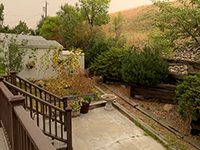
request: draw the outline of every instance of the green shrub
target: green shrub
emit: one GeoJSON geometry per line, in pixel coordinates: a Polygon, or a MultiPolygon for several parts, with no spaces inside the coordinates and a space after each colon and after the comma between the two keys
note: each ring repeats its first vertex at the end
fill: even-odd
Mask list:
{"type": "Polygon", "coordinates": [[[186,119],[189,116],[191,116],[193,120],[197,120],[196,116],[195,115],[196,113],[200,113],[200,78],[200,74],[197,74],[193,76],[192,75],[188,76],[185,77],[183,82],[182,83],[180,82],[177,86],[177,90],[175,91],[176,95],[174,99],[176,103],[177,101],[179,105],[179,107],[178,111],[182,118],[182,119],[186,119]]]}
{"type": "Polygon", "coordinates": [[[101,41],[97,43],[92,46],[92,48],[85,52],[85,56],[86,62],[89,66],[94,60],[94,59],[98,57],[101,53],[109,50],[109,47],[107,43],[101,41]]]}
{"type": "Polygon", "coordinates": [[[83,100],[86,100],[90,105],[92,98],[91,96],[90,96],[87,96],[83,97],[83,100]]]}
{"type": "Polygon", "coordinates": [[[114,47],[107,51],[102,53],[96,58],[95,59],[93,63],[92,63],[90,68],[95,71],[96,71],[97,74],[103,76],[103,77],[110,76],[117,77],[121,77],[121,69],[122,61],[124,57],[124,55],[127,51],[123,49],[115,48],[114,47]]]}
{"type": "Polygon", "coordinates": [[[124,58],[122,64],[122,76],[123,80],[134,85],[139,85],[146,86],[161,83],[166,80],[169,74],[168,67],[168,62],[162,59],[159,54],[152,51],[151,50],[150,48],[145,46],[143,49],[140,53],[136,51],[136,49],[129,51],[124,58]]]}

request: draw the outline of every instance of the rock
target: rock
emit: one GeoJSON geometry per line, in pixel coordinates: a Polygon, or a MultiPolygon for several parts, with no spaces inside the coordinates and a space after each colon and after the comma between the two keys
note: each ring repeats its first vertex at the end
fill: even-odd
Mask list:
{"type": "Polygon", "coordinates": [[[137,99],[144,100],[144,97],[141,95],[135,95],[136,100],[137,99]]]}
{"type": "Polygon", "coordinates": [[[188,65],[188,71],[189,73],[194,72],[195,72],[194,67],[192,65],[188,65]]]}
{"type": "Polygon", "coordinates": [[[169,111],[173,109],[173,105],[171,104],[165,104],[164,107],[164,111],[169,111]]]}
{"type": "Polygon", "coordinates": [[[124,85],[120,85],[121,90],[122,89],[126,89],[126,86],[124,85]]]}

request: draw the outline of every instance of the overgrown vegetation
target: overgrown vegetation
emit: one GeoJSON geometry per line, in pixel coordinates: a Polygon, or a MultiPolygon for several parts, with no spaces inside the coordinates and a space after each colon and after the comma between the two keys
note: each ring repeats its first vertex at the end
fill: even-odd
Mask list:
{"type": "Polygon", "coordinates": [[[144,46],[143,51],[139,52],[134,49],[133,51],[129,51],[125,56],[122,63],[122,76],[123,80],[134,85],[139,85],[146,86],[161,83],[166,80],[169,74],[168,67],[168,63],[164,60],[162,58],[159,53],[153,52],[149,47],[145,47],[144,46]]]}
{"type": "Polygon", "coordinates": [[[193,0],[180,0],[175,3],[163,1],[157,1],[153,4],[158,7],[159,7],[160,11],[161,12],[159,16],[155,18],[154,23],[155,27],[159,29],[160,30],[154,30],[150,35],[151,39],[152,39],[151,43],[153,48],[158,51],[162,51],[177,50],[183,50],[187,47],[190,46],[197,47],[195,46],[200,46],[199,38],[200,34],[200,21],[199,23],[200,18],[199,14],[200,12],[199,8],[200,4],[199,1],[193,0]]]}
{"type": "Polygon", "coordinates": [[[121,49],[113,47],[108,51],[106,51],[102,53],[96,58],[95,59],[93,63],[92,63],[90,68],[95,71],[96,71],[97,74],[103,76],[103,77],[112,76],[117,77],[121,77],[121,69],[122,61],[124,57],[124,52],[125,54],[127,50],[123,49],[121,49]]]}
{"type": "Polygon", "coordinates": [[[17,43],[16,38],[14,36],[9,38],[6,34],[6,39],[9,40],[9,44],[7,48],[1,49],[0,48],[0,53],[5,55],[2,57],[0,57],[0,62],[2,66],[2,67],[6,69],[6,73],[9,73],[11,71],[16,71],[18,74],[23,68],[23,60],[26,53],[26,49],[22,48],[19,48],[19,45],[23,46],[27,44],[28,41],[26,40],[22,40],[21,43],[17,43]]]}
{"type": "Polygon", "coordinates": [[[178,111],[182,118],[182,119],[186,119],[186,118],[190,117],[194,120],[197,120],[197,114],[200,114],[200,85],[200,74],[195,74],[197,75],[194,75],[186,76],[181,84],[181,81],[177,86],[176,95],[174,99],[179,104],[179,108],[178,111]]]}
{"type": "Polygon", "coordinates": [[[86,61],[87,65],[89,65],[95,61],[95,60],[100,54],[109,50],[109,45],[106,43],[102,41],[101,41],[97,43],[95,43],[92,47],[91,45],[91,49],[87,50],[85,54],[85,58],[87,62],[86,61]]]}
{"type": "MultiPolygon", "coordinates": [[[[62,58],[61,57],[61,53],[63,49],[63,48],[60,47],[54,50],[50,48],[46,50],[46,51],[38,60],[37,57],[37,49],[33,50],[30,56],[33,60],[34,61],[39,64],[36,68],[39,71],[38,76],[42,73],[42,77],[46,79],[44,80],[40,80],[36,82],[38,84],[43,87],[47,90],[61,97],[66,96],[78,94],[87,94],[92,92],[93,91],[93,87],[89,79],[85,77],[84,73],[80,71],[80,61],[79,56],[81,55],[82,51],[83,50],[77,49],[78,50],[71,49],[71,53],[70,53],[62,58]],[[50,71],[50,75],[48,71],[50,67],[54,69],[50,71]]],[[[36,79],[38,79],[37,76],[36,79]]]]}
{"type": "Polygon", "coordinates": [[[73,73],[70,73],[64,70],[60,71],[60,72],[56,78],[49,78],[44,80],[40,80],[36,82],[36,83],[44,88],[48,91],[60,97],[74,95],[88,94],[96,91],[93,89],[92,81],[88,78],[85,77],[85,74],[78,70],[73,71],[73,73]]]}

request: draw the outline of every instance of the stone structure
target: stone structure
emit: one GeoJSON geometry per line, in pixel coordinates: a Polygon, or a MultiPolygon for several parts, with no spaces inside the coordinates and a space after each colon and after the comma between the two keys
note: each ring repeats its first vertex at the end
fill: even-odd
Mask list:
{"type": "Polygon", "coordinates": [[[200,47],[196,48],[194,48],[191,46],[187,48],[187,49],[180,52],[176,52],[174,56],[176,56],[172,59],[177,60],[187,61],[187,63],[188,64],[182,63],[170,63],[170,68],[169,66],[170,73],[175,74],[187,75],[191,73],[191,72],[195,72],[194,67],[193,68],[192,64],[188,63],[189,62],[199,62],[200,60],[200,47]]]}

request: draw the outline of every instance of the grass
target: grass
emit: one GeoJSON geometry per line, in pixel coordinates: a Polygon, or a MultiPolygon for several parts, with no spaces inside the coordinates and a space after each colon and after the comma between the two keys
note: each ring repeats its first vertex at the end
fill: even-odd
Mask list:
{"type": "Polygon", "coordinates": [[[5,70],[1,69],[0,70],[0,75],[5,75],[5,70]]]}
{"type": "MultiPolygon", "coordinates": [[[[141,50],[144,44],[148,42],[148,38],[147,34],[153,29],[155,28],[153,24],[155,19],[159,14],[160,13],[159,8],[152,4],[151,5],[147,5],[141,6],[126,10],[122,11],[120,11],[122,14],[124,18],[122,24],[121,34],[126,36],[128,42],[129,40],[130,44],[133,44],[141,50]]],[[[111,22],[107,25],[105,25],[104,30],[106,33],[110,33],[109,31],[110,25],[111,27],[111,22]]],[[[109,14],[111,19],[119,13],[117,12],[109,14]]],[[[173,5],[178,5],[178,2],[174,1],[173,2],[169,2],[173,5]]]]}
{"type": "Polygon", "coordinates": [[[94,90],[98,92],[98,95],[103,95],[103,93],[96,88],[94,86],[94,90]]]}
{"type": "MultiPolygon", "coordinates": [[[[165,143],[159,139],[156,135],[146,128],[138,121],[134,121],[137,126],[141,127],[144,131],[146,133],[151,136],[155,139],[157,140],[164,145],[167,149],[172,149],[168,146],[173,145],[177,147],[177,148],[181,150],[190,149],[194,149],[194,147],[185,141],[181,138],[170,131],[166,129],[161,125],[147,116],[141,112],[137,111],[131,112],[133,113],[146,124],[148,125],[157,132],[161,135],[166,138],[167,142],[168,143],[165,143]]],[[[129,111],[134,109],[128,104],[124,104],[127,106],[125,106],[129,111]]]]}
{"type": "Polygon", "coordinates": [[[169,149],[169,145],[164,143],[162,140],[161,140],[154,134],[146,128],[139,123],[138,121],[134,121],[134,122],[137,126],[141,128],[145,131],[144,134],[145,136],[149,135],[153,137],[154,139],[158,141],[162,144],[164,145],[162,146],[164,146],[168,149],[169,149]]]}
{"type": "Polygon", "coordinates": [[[148,105],[146,109],[149,110],[150,110],[150,107],[148,105]]]}

